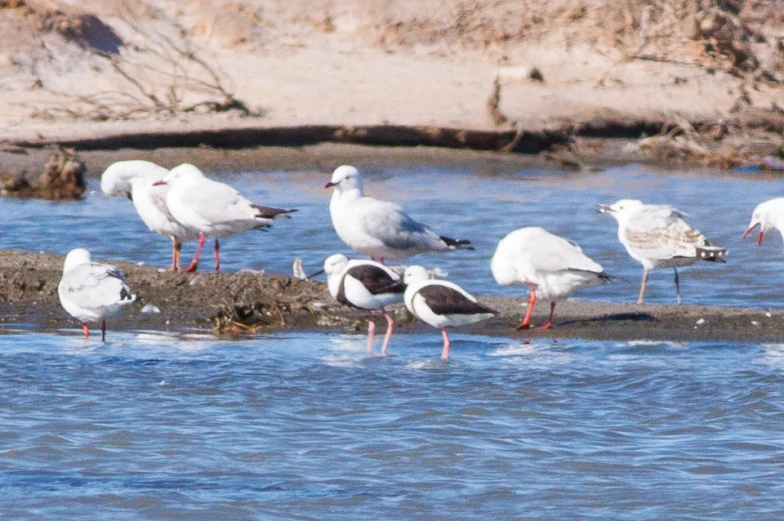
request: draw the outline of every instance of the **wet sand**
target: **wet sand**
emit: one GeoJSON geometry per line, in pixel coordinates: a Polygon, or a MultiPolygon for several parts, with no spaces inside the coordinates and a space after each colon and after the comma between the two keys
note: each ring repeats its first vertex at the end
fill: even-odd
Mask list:
{"type": "MultiPolygon", "coordinates": [[[[250,272],[216,274],[209,272],[190,274],[165,272],[155,267],[98,259],[121,267],[138,299],[129,312],[108,322],[109,332],[118,330],[199,331],[225,335],[247,334],[300,329],[365,333],[367,314],[338,304],[331,299],[324,283],[250,272]],[[149,304],[159,307],[161,313],[141,313],[142,308],[149,304]]],[[[481,301],[499,311],[499,317],[458,331],[468,333],[525,339],[542,337],[611,340],[723,341],[734,342],[773,342],[784,338],[784,311],[762,309],[675,305],[638,305],[626,302],[567,301],[557,306],[554,329],[547,331],[515,331],[525,309],[527,298],[480,297],[481,301]]],[[[0,321],[6,328],[19,327],[40,331],[79,327],[61,307],[56,293],[64,256],[41,253],[0,251],[0,321]]],[[[402,305],[395,309],[400,331],[436,331],[412,318],[402,305]]],[[[548,306],[542,302],[536,306],[533,316],[534,325],[545,323],[548,306]]]]}

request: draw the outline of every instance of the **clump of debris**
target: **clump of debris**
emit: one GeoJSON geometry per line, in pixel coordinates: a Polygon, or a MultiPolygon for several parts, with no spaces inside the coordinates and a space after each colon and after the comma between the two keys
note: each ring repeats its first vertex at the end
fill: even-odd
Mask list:
{"type": "Polygon", "coordinates": [[[37,179],[31,181],[26,172],[0,174],[0,194],[7,197],[40,198],[51,200],[80,200],[86,189],[85,176],[86,169],[84,162],[73,149],[65,149],[57,147],[44,167],[43,171],[37,179]]]}

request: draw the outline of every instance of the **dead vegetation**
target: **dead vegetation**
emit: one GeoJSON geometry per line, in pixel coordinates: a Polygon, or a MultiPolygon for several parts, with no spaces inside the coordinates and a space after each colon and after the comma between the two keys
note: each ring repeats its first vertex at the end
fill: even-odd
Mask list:
{"type": "MultiPolygon", "coordinates": [[[[57,101],[33,108],[32,117],[47,119],[69,118],[97,121],[127,120],[155,116],[170,117],[185,113],[217,113],[234,111],[243,116],[259,116],[262,112],[252,110],[235,96],[233,81],[219,66],[206,58],[206,51],[196,45],[186,29],[174,22],[163,28],[151,23],[142,24],[128,6],[121,17],[128,36],[111,47],[90,45],[89,49],[116,75],[119,84],[115,89],[76,94],[42,87],[55,95],[57,101]]],[[[53,15],[47,25],[55,27],[66,26],[57,31],[67,39],[84,40],[79,26],[57,22],[57,17],[53,15]]],[[[114,35],[114,31],[101,23],[96,17],[89,15],[88,20],[95,20],[90,27],[99,24],[114,35]]]]}
{"type": "Polygon", "coordinates": [[[663,128],[661,134],[644,138],[639,141],[640,150],[648,156],[658,160],[675,161],[687,163],[699,162],[705,166],[714,166],[725,169],[732,168],[753,162],[756,160],[740,147],[720,143],[722,139],[730,130],[729,125],[723,120],[698,131],[685,118],[677,116],[663,128]]]}
{"type": "Polygon", "coordinates": [[[36,180],[31,182],[28,178],[26,172],[18,173],[8,173],[0,176],[1,191],[2,196],[17,197],[35,197],[50,200],[79,200],[86,190],[85,175],[86,169],[84,163],[74,150],[57,147],[53,152],[42,173],[36,180]]]}

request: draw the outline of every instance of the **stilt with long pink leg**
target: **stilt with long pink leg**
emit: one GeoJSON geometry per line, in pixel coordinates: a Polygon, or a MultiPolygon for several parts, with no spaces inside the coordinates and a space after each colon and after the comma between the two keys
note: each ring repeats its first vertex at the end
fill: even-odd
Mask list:
{"type": "Polygon", "coordinates": [[[442,280],[432,280],[425,269],[420,266],[410,266],[404,273],[404,282],[406,286],[404,301],[407,309],[419,319],[434,327],[441,329],[444,342],[442,353],[442,359],[446,360],[449,355],[450,343],[447,328],[465,325],[488,319],[498,314],[495,310],[477,302],[476,298],[454,283],[442,280]]]}
{"type": "Polygon", "coordinates": [[[331,295],[339,302],[348,306],[369,311],[368,336],[368,353],[373,352],[375,325],[372,311],[381,310],[387,321],[387,329],[382,348],[382,353],[386,354],[394,327],[394,320],[384,307],[397,303],[402,303],[405,287],[398,274],[389,268],[375,261],[354,259],[350,261],[344,254],[336,254],[328,257],[325,261],[323,270],[313,274],[309,278],[324,272],[328,275],[328,288],[331,295]]]}

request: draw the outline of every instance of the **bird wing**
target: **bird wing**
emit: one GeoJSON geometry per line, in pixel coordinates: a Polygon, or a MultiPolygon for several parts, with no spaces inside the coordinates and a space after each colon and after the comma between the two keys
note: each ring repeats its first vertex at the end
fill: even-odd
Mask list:
{"type": "Polygon", "coordinates": [[[487,313],[495,314],[495,311],[479,303],[474,299],[469,298],[466,294],[452,287],[446,285],[430,283],[424,286],[417,292],[425,301],[426,305],[437,315],[453,315],[460,314],[469,315],[487,313]]]}
{"type": "Polygon", "coordinates": [[[373,295],[384,293],[403,293],[406,287],[398,277],[391,276],[390,271],[381,267],[368,264],[360,264],[348,268],[346,274],[356,279],[373,295]]]}
{"type": "Polygon", "coordinates": [[[231,222],[252,220],[256,218],[256,213],[250,201],[241,195],[239,191],[228,185],[207,179],[203,179],[197,184],[192,185],[189,189],[181,191],[181,202],[188,207],[201,219],[212,225],[231,222]]]}
{"type": "Polygon", "coordinates": [[[671,207],[663,205],[650,205],[637,213],[628,222],[623,233],[629,247],[643,254],[645,258],[656,259],[667,259],[677,257],[693,257],[696,253],[696,247],[709,245],[704,235],[684,221],[681,213],[671,207]]]}
{"type": "Polygon", "coordinates": [[[135,299],[125,281],[123,273],[114,266],[96,263],[89,263],[80,265],[64,273],[60,285],[60,289],[68,298],[72,302],[82,308],[96,308],[114,305],[123,300],[133,301],[135,299]]]}
{"type": "Polygon", "coordinates": [[[378,239],[387,247],[397,249],[410,249],[422,247],[431,248],[442,242],[438,235],[425,225],[411,218],[400,205],[386,201],[381,201],[370,197],[366,197],[357,203],[357,214],[364,232],[378,239]]]}
{"type": "Polygon", "coordinates": [[[599,273],[603,271],[602,267],[583,253],[579,245],[566,239],[542,230],[543,234],[535,238],[535,247],[528,245],[520,254],[536,271],[547,272],[572,271],[583,271],[595,273],[599,273]]]}

